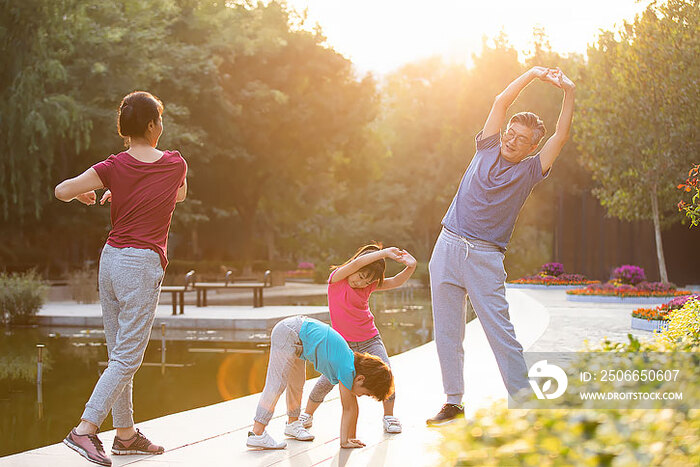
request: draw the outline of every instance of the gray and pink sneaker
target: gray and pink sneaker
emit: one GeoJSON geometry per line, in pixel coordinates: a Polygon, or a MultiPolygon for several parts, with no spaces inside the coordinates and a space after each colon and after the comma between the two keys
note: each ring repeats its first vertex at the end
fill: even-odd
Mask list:
{"type": "Polygon", "coordinates": [[[124,440],[116,436],[115,436],[111,452],[115,455],[131,455],[135,454],[150,455],[164,454],[164,447],[155,445],[142,434],[138,428],[135,433],[131,438],[124,440]]]}
{"type": "Polygon", "coordinates": [[[84,458],[94,463],[104,466],[111,466],[112,464],[111,459],[106,455],[102,444],[96,434],[78,435],[74,428],[66,437],[63,441],[63,443],[80,454],[84,458]]]}

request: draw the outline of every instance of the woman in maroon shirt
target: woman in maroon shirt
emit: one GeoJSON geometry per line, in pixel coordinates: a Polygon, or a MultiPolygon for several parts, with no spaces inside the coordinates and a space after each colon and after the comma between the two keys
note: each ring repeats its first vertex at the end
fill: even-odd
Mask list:
{"type": "Polygon", "coordinates": [[[163,130],[162,121],[163,106],[160,100],[146,92],[133,92],[122,100],[118,115],[118,132],[125,140],[127,150],[96,164],[77,177],[62,182],[55,189],[56,198],[66,202],[76,199],[89,206],[96,203],[95,189],[108,188],[100,202],[110,201],[112,228],[100,258],[99,289],[109,361],[107,367],[98,380],[79,423],[65,438],[64,443],[92,462],[102,465],[112,465],[96,433],[111,409],[114,426],[117,432],[112,449],[112,454],[161,454],[165,448],[153,444],[134,427],[132,396],[133,376],[140,366],[149,340],[167,260],[167,238],[173,211],[177,202],[185,200],[187,189],[186,178],[187,164],[177,151],[161,151],[155,148],[163,130]]]}

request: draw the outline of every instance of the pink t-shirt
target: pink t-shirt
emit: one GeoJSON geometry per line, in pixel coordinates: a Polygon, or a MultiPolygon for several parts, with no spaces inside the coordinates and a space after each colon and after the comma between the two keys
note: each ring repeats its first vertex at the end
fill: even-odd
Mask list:
{"type": "Polygon", "coordinates": [[[350,286],[346,278],[334,283],[330,282],[335,272],[333,270],[328,281],[328,302],[332,327],[347,341],[354,342],[365,341],[379,334],[374,322],[374,318],[369,308],[369,298],[371,294],[377,287],[377,281],[362,289],[355,289],[350,286]]]}
{"type": "Polygon", "coordinates": [[[178,151],[164,151],[163,156],[155,162],[150,163],[139,161],[126,152],[113,155],[93,166],[104,186],[112,192],[111,213],[112,228],[106,243],[116,248],[132,247],[152,250],[159,254],[163,270],[167,265],[167,239],[172,216],[176,203],[177,192],[184,182],[188,166],[178,151]]]}

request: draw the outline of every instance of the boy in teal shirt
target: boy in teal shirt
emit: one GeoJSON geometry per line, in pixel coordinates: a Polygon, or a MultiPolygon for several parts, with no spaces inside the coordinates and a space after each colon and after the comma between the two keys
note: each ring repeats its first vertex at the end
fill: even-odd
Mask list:
{"type": "Polygon", "coordinates": [[[328,325],[312,318],[297,316],[284,319],[276,324],[271,333],[270,357],[265,384],[255,416],[253,430],[248,434],[247,447],[259,449],[284,449],[287,442],[277,442],[265,431],[281,393],[286,389],[288,422],[285,427],[285,435],[302,441],[311,441],[314,437],[304,428],[299,420],[305,374],[305,361],[311,362],[317,370],[335,384],[339,383],[340,394],[343,411],[341,419],[340,442],[342,448],[359,448],[365,445],[355,437],[358,412],[357,397],[367,395],[383,401],[393,393],[393,376],[388,366],[378,357],[353,352],[343,337],[328,325]]]}

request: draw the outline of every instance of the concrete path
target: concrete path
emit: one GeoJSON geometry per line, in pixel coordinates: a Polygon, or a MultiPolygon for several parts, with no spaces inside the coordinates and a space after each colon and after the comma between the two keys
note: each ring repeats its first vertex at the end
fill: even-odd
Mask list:
{"type": "MultiPolygon", "coordinates": [[[[227,306],[187,307],[184,315],[172,315],[172,308],[167,305],[158,305],[153,329],[160,329],[161,324],[165,323],[168,329],[236,329],[269,331],[281,319],[302,313],[328,322],[330,318],[327,306],[268,306],[257,308],[250,306],[227,306]]],[[[103,325],[101,309],[99,304],[79,304],[72,302],[53,302],[44,305],[37,315],[38,324],[42,326],[66,326],[101,329],[103,325]]]]}
{"type": "Polygon", "coordinates": [[[528,350],[540,352],[573,352],[583,349],[586,341],[596,344],[605,339],[618,342],[628,342],[627,333],[643,340],[652,338],[650,332],[631,329],[631,311],[640,308],[652,308],[656,305],[622,304],[583,302],[574,302],[567,300],[566,290],[526,290],[527,295],[545,305],[550,316],[550,325],[542,337],[528,350]]]}
{"type": "MultiPolygon", "coordinates": [[[[295,299],[301,300],[305,298],[319,296],[325,298],[327,291],[327,285],[305,282],[287,282],[282,286],[277,286],[265,288],[263,293],[264,303],[268,304],[275,305],[281,302],[295,304],[295,299]]],[[[252,304],[252,290],[213,289],[207,293],[207,301],[209,305],[252,304]]],[[[194,306],[196,302],[196,294],[192,292],[185,293],[185,302],[186,304],[185,313],[187,313],[190,305],[194,306]]],[[[166,304],[171,304],[171,294],[162,292],[160,302],[166,304]]]]}
{"type": "MultiPolygon", "coordinates": [[[[167,453],[154,457],[129,456],[113,459],[115,466],[138,464],[145,466],[318,466],[431,466],[439,464],[440,430],[426,428],[425,419],[434,414],[444,401],[438,361],[434,341],[391,358],[397,389],[396,414],[403,423],[404,432],[397,435],[385,435],[381,425],[382,405],[368,398],[361,398],[357,437],[367,443],[367,448],[356,450],[339,449],[339,424],[341,407],[336,388],[316,413],[312,430],[317,438],[312,442],[289,441],[289,447],[282,451],[265,452],[251,451],[245,448],[245,441],[258,400],[258,394],[137,424],[152,439],[165,445],[167,453]]],[[[572,351],[581,349],[585,338],[595,342],[606,336],[615,340],[624,340],[628,331],[641,337],[649,334],[629,331],[629,306],[566,302],[565,291],[510,290],[506,293],[511,306],[511,317],[519,339],[526,350],[549,351],[572,351]]],[[[467,416],[495,402],[505,404],[506,392],[491,351],[479,322],[475,320],[467,324],[465,371],[467,416]]],[[[60,443],[0,459],[0,466],[69,466],[90,465],[60,443]]],[[[267,429],[274,437],[282,438],[285,405],[281,397],[274,417],[267,429]]],[[[107,432],[100,435],[106,447],[111,446],[114,432],[107,432]]],[[[307,395],[315,381],[307,381],[305,388],[307,395]]]]}

